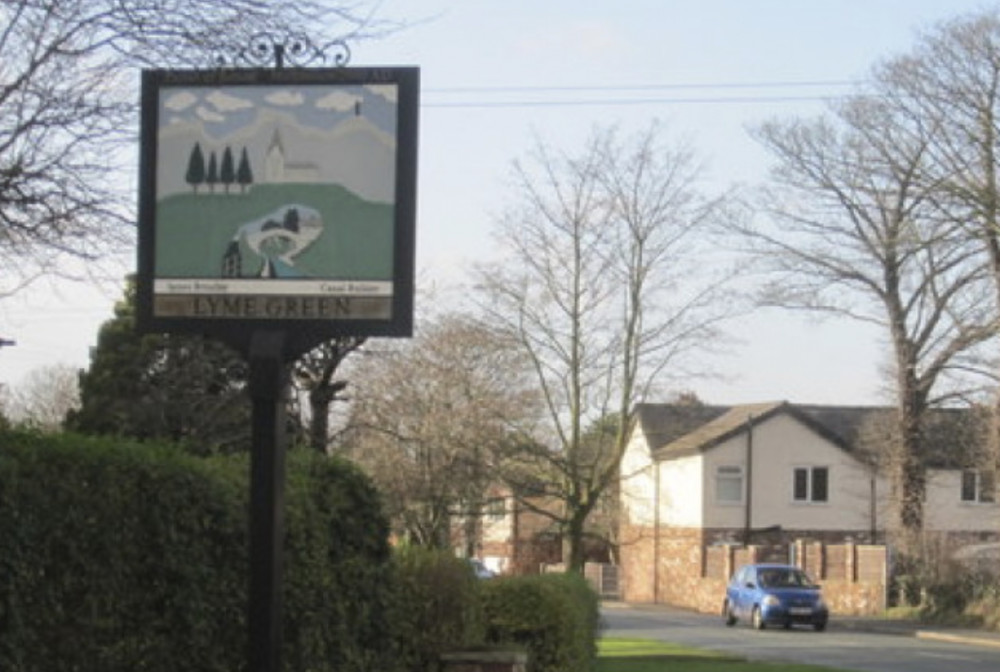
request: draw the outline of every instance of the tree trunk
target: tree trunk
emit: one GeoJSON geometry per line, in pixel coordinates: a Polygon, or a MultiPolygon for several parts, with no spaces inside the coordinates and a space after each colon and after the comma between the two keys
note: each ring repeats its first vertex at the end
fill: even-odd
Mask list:
{"type": "Polygon", "coordinates": [[[899,489],[898,516],[899,530],[903,536],[903,543],[911,551],[923,529],[924,519],[923,503],[926,489],[926,468],[922,451],[923,440],[922,431],[922,419],[926,405],[923,394],[919,391],[914,375],[909,371],[904,371],[900,376],[900,400],[898,422],[900,431],[898,454],[894,456],[893,465],[899,489]]]}
{"type": "Polygon", "coordinates": [[[325,387],[317,387],[308,394],[310,407],[309,442],[311,448],[322,453],[326,453],[329,436],[329,412],[333,397],[329,388],[325,387]]]}
{"type": "Polygon", "coordinates": [[[586,514],[575,509],[566,522],[565,534],[563,542],[563,558],[565,566],[567,572],[583,573],[585,560],[584,534],[586,514]]]}

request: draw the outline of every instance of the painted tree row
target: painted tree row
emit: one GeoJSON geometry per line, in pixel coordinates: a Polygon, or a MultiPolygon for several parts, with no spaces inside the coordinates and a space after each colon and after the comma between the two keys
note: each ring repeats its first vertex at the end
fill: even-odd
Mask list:
{"type": "Polygon", "coordinates": [[[240,192],[244,193],[248,185],[253,183],[253,174],[245,146],[242,150],[238,165],[234,164],[233,152],[230,147],[226,146],[222,153],[221,162],[217,158],[215,150],[210,152],[207,164],[200,143],[196,142],[193,147],[189,159],[185,179],[196,194],[200,185],[207,185],[210,192],[214,192],[216,184],[221,184],[227,194],[233,184],[239,184],[240,192]]]}

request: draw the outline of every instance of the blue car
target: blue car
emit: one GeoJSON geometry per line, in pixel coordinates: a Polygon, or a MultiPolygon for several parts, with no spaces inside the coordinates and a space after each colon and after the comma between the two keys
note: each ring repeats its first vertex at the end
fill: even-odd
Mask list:
{"type": "Polygon", "coordinates": [[[787,628],[797,624],[810,625],[817,631],[823,631],[828,623],[829,611],[822,598],[820,588],[800,569],[794,566],[779,564],[757,564],[742,566],[733,576],[727,588],[722,611],[726,625],[731,626],[742,619],[750,623],[757,629],[763,629],[769,625],[778,625],[787,628]]]}

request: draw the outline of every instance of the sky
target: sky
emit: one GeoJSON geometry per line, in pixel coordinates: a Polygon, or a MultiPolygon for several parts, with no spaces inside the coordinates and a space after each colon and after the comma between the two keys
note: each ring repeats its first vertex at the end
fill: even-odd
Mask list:
{"type": "MultiPolygon", "coordinates": [[[[408,22],[410,27],[380,40],[351,43],[351,66],[403,65],[421,67],[417,229],[418,321],[423,300],[438,310],[461,304],[468,268],[491,255],[494,219],[517,195],[508,181],[512,161],[525,158],[536,140],[572,152],[596,126],[616,125],[626,133],[645,129],[656,120],[664,125],[666,141],[688,142],[705,164],[705,190],[720,190],[735,184],[750,186],[766,180],[769,158],[747,131],[768,118],[814,117],[824,111],[825,100],[851,92],[851,82],[863,81],[877,61],[911,50],[919,33],[939,22],[995,5],[977,0],[382,0],[379,15],[408,22]]],[[[776,400],[841,405],[880,404],[890,400],[884,383],[885,339],[876,330],[843,320],[817,322],[798,314],[768,309],[733,321],[728,330],[733,339],[724,353],[707,361],[716,375],[691,381],[686,387],[708,403],[731,404],[776,400]]],[[[57,364],[85,368],[100,324],[110,318],[121,287],[45,282],[0,303],[0,337],[14,339],[18,345],[0,349],[0,385],[18,386],[33,370],[57,364]]],[[[134,261],[125,261],[122,274],[134,270],[134,261]]]]}

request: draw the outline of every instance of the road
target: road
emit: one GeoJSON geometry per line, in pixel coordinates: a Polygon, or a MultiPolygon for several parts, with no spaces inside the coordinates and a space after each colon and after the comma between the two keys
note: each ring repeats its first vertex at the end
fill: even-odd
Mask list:
{"type": "Polygon", "coordinates": [[[604,636],[650,639],[665,641],[742,656],[750,659],[807,663],[865,672],[994,672],[1000,668],[1000,647],[964,642],[942,641],[909,635],[847,629],[833,619],[827,632],[817,633],[810,629],[771,629],[759,632],[741,624],[729,629],[723,625],[721,618],[658,606],[631,607],[618,604],[607,604],[602,611],[605,627],[604,636]]]}

